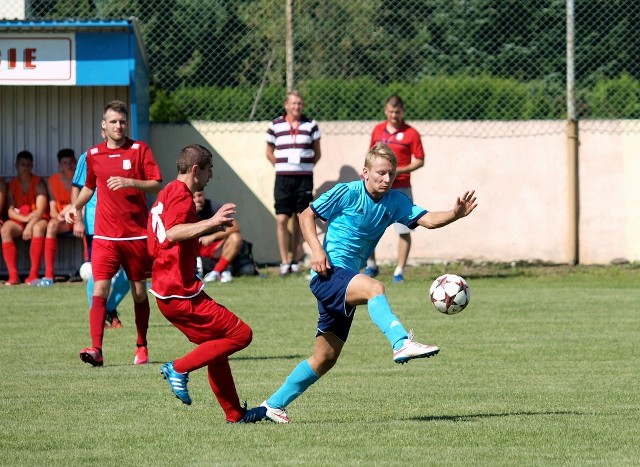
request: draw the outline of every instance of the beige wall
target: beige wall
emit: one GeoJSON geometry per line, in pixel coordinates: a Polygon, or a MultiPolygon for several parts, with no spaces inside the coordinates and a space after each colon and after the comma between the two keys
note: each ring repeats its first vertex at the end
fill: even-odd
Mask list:
{"type": "MultiPolygon", "coordinates": [[[[465,137],[423,136],[423,142],[427,156],[425,166],[412,176],[415,203],[431,210],[449,210],[457,197],[469,188],[477,191],[479,206],[472,216],[439,230],[417,229],[413,236],[411,261],[450,261],[458,259],[485,261],[541,260],[546,262],[567,263],[573,260],[571,197],[568,181],[571,170],[567,153],[566,122],[527,122],[527,132],[522,131],[523,122],[501,122],[501,135],[526,134],[535,136],[465,137]]],[[[272,189],[274,180],[273,169],[265,157],[264,132],[250,123],[244,128],[239,124],[195,123],[191,125],[152,125],[151,142],[166,181],[175,177],[175,153],[186,144],[194,142],[206,145],[214,150],[214,179],[207,188],[207,195],[218,200],[235,202],[238,206],[238,220],[247,238],[254,243],[255,258],[261,262],[278,262],[272,189]]],[[[640,177],[639,135],[626,132],[622,121],[618,130],[607,133],[592,131],[585,124],[581,130],[579,181],[581,214],[579,231],[580,261],[584,264],[605,264],[616,258],[640,261],[640,184],[634,182],[640,177]]],[[[323,192],[337,181],[353,180],[359,176],[369,140],[367,133],[349,134],[349,123],[320,122],[322,137],[322,158],[315,171],[316,192],[323,192]]],[[[377,255],[381,261],[392,261],[395,257],[397,238],[391,227],[380,242],[377,255]]],[[[424,135],[437,134],[438,122],[411,122],[424,135]]],[[[484,123],[464,122],[456,125],[470,127],[459,134],[480,134],[471,127],[484,123]]]]}

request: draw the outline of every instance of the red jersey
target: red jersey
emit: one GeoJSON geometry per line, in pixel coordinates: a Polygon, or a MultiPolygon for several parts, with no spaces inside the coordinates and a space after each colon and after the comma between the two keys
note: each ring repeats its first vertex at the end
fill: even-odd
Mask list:
{"type": "MultiPolygon", "coordinates": [[[[407,165],[411,162],[412,156],[418,159],[424,159],[425,156],[419,133],[414,128],[403,122],[399,130],[393,133],[389,133],[386,128],[388,121],[384,121],[375,126],[371,134],[370,147],[379,142],[383,142],[391,148],[398,160],[398,167],[403,167],[407,165]]],[[[410,187],[410,173],[398,174],[391,188],[410,187]]]]}
{"type": "Polygon", "coordinates": [[[123,240],[142,239],[146,238],[147,210],[146,193],[134,188],[122,188],[118,190],[112,190],[107,187],[107,181],[112,175],[141,180],[152,180],[161,181],[161,174],[150,148],[144,143],[127,139],[122,147],[114,149],[109,149],[105,142],[91,148],[87,151],[87,172],[85,186],[94,190],[99,189],[100,202],[96,204],[95,237],[110,240],[123,240]]]}
{"type": "Polygon", "coordinates": [[[58,173],[51,175],[48,180],[50,195],[50,199],[55,201],[58,212],[61,212],[67,205],[71,204],[71,181],[65,186],[62,173],[58,173]]]}
{"type": "Polygon", "coordinates": [[[174,180],[161,190],[150,212],[147,228],[147,244],[149,253],[154,259],[152,270],[152,285],[150,292],[158,298],[190,298],[195,296],[204,288],[204,284],[196,275],[196,260],[199,253],[200,246],[198,238],[177,242],[170,242],[166,237],[166,232],[176,225],[199,222],[192,193],[182,181],[174,180]]]}

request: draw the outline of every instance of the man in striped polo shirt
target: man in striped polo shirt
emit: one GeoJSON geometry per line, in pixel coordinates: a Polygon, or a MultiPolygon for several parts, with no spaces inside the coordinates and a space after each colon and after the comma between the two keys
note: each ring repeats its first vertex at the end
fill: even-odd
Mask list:
{"type": "Polygon", "coordinates": [[[285,276],[293,272],[298,272],[298,245],[302,237],[297,216],[307,208],[313,199],[313,168],[321,157],[320,144],[320,132],[316,121],[307,117],[302,114],[304,103],[302,95],[294,90],[287,93],[284,104],[285,112],[270,123],[266,135],[267,148],[266,153],[268,159],[275,166],[276,176],[274,191],[275,209],[277,224],[277,238],[281,258],[280,275],[285,276]],[[294,219],[292,233],[288,230],[289,220],[294,219]]]}

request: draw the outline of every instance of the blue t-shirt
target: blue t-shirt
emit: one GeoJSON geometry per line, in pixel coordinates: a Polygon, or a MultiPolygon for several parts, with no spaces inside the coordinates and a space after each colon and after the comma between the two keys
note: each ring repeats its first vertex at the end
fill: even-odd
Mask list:
{"type": "Polygon", "coordinates": [[[386,193],[377,201],[367,192],[364,181],[354,181],[347,183],[339,183],[319,197],[310,206],[318,218],[327,222],[327,230],[323,245],[332,266],[357,271],[363,268],[388,226],[398,221],[413,230],[417,226],[417,221],[429,211],[416,205],[404,194],[394,189],[386,193]]]}
{"type": "MultiPolygon", "coordinates": [[[[84,217],[84,222],[87,235],[94,235],[94,229],[95,215],[97,200],[97,188],[96,190],[91,198],[85,206],[84,217]]],[[[87,154],[85,151],[79,157],[72,182],[73,186],[80,188],[84,187],[87,173],[87,164],[86,160],[87,154]]]]}

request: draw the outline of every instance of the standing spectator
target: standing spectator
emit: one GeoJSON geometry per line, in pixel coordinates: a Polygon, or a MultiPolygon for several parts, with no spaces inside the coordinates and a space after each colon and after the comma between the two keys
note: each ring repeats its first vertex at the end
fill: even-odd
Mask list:
{"type": "MultiPolygon", "coordinates": [[[[397,175],[391,188],[404,193],[412,201],[411,178],[411,172],[423,167],[425,155],[419,133],[404,121],[404,114],[405,110],[404,103],[398,95],[392,95],[387,100],[384,110],[387,120],[376,125],[372,132],[369,147],[373,147],[375,143],[382,142],[388,145],[394,152],[398,160],[397,175]]],[[[411,234],[409,229],[404,225],[397,223],[393,226],[399,235],[397,257],[397,265],[393,274],[393,282],[404,282],[404,271],[411,248],[411,234]]],[[[371,277],[377,276],[378,270],[374,252],[368,260],[364,273],[371,277]]]]}
{"type": "Polygon", "coordinates": [[[44,247],[45,267],[45,273],[43,278],[33,282],[32,285],[47,287],[54,285],[54,266],[58,242],[57,235],[72,232],[72,226],[66,223],[63,214],[65,210],[71,203],[71,195],[72,181],[76,165],[75,152],[71,149],[68,148],[59,150],[57,156],[60,171],[48,177],[47,183],[49,200],[49,214],[50,218],[47,225],[44,247]]]}
{"type": "Polygon", "coordinates": [[[316,121],[309,118],[302,114],[304,103],[302,95],[297,91],[289,91],[284,102],[285,112],[269,124],[266,137],[267,146],[266,153],[268,160],[274,165],[276,172],[274,192],[278,245],[281,258],[280,275],[285,276],[292,272],[298,272],[298,247],[301,237],[298,215],[308,207],[313,198],[313,168],[321,157],[320,144],[320,132],[316,121]],[[288,227],[291,219],[293,227],[291,235],[288,227]]]}
{"type": "Polygon", "coordinates": [[[184,147],[177,157],[177,179],[171,182],[159,193],[148,220],[148,250],[153,257],[152,284],[150,291],[156,298],[159,311],[197,347],[179,359],[164,364],[161,370],[175,396],[188,406],[192,403],[187,387],[189,372],[207,366],[209,384],[225,414],[227,422],[256,421],[263,419],[266,411],[263,407],[246,411],[240,404],[228,359],[230,355],[248,346],[252,339],[252,329],[229,310],[215,301],[204,292],[204,284],[196,275],[196,262],[200,248],[199,238],[203,235],[232,225],[235,212],[235,204],[225,204],[210,218],[199,220],[192,194],[203,190],[212,175],[212,155],[205,147],[196,144],[184,147]]]}
{"type": "MultiPolygon", "coordinates": [[[[131,288],[125,271],[121,267],[111,281],[111,289],[106,304],[106,313],[105,328],[122,328],[123,326],[119,318],[117,308],[131,288]]],[[[87,260],[91,262],[92,245],[94,233],[95,213],[98,193],[96,189],[93,195],[84,207],[78,214],[73,225],[73,231],[75,236],[85,241],[87,256],[87,260]]],[[[71,199],[74,204],[81,189],[84,185],[86,180],[87,167],[86,160],[87,153],[85,151],[80,157],[78,161],[72,182],[73,183],[71,199]]],[[[86,290],[89,308],[91,308],[93,299],[94,289],[94,280],[92,274],[87,281],[86,290]]]]}
{"type": "Polygon", "coordinates": [[[31,265],[29,274],[25,282],[29,284],[38,280],[38,273],[44,249],[45,234],[49,217],[47,207],[47,188],[41,177],[32,173],[33,167],[33,155],[28,151],[22,151],[17,154],[16,161],[17,176],[10,180],[7,193],[8,219],[0,229],[4,259],[9,275],[8,281],[4,285],[16,285],[20,283],[17,265],[17,249],[14,240],[20,237],[25,241],[30,241],[30,255],[31,265]]]}
{"type": "Polygon", "coordinates": [[[428,358],[437,354],[440,348],[413,341],[413,332],[407,332],[389,305],[383,284],[359,272],[389,225],[399,221],[411,229],[420,226],[431,229],[443,227],[470,214],[476,208],[476,198],[473,190],[457,198],[452,209],[447,211],[430,211],[415,205],[403,194],[390,188],[396,175],[397,158],[385,143],[376,143],[366,155],[362,180],[338,184],[315,200],[300,216],[302,232],[311,250],[312,277],[310,287],[317,301],[319,313],[315,343],[311,356],[297,365],[279,389],[261,405],[267,409],[266,417],[278,423],[290,423],[285,408],[335,365],[347,340],[357,306],[366,304],[370,318],[387,339],[392,349],[393,361],[401,365],[415,358],[428,358]],[[316,228],[316,217],[328,223],[323,244],[319,240],[316,228]]]}
{"type": "Polygon", "coordinates": [[[105,133],[106,141],[89,149],[87,153],[87,174],[85,185],[66,214],[66,221],[72,223],[80,211],[91,198],[98,187],[100,200],[96,209],[95,232],[92,249],[92,272],[95,283],[89,321],[92,346],[84,348],[80,353],[81,360],[94,366],[103,366],[102,348],[106,313],[106,303],[110,289],[111,280],[122,265],[131,282],[137,337],[134,364],[148,364],[147,335],[150,310],[146,289],[146,277],[150,267],[150,259],[146,247],[146,226],[147,210],[146,193],[156,194],[161,188],[161,175],[151,150],[145,143],[127,138],[128,112],[126,105],[120,101],[111,101],[105,108],[101,125],[105,133]]]}
{"type": "MultiPolygon", "coordinates": [[[[237,220],[233,219],[230,225],[221,230],[211,233],[207,233],[199,238],[200,246],[199,258],[206,260],[211,259],[218,259],[212,271],[208,272],[204,277],[204,282],[212,282],[219,281],[222,283],[227,283],[232,281],[232,274],[229,268],[240,251],[242,246],[243,240],[237,220]]],[[[211,218],[222,206],[222,204],[206,199],[203,191],[196,191],[193,196],[197,214],[199,219],[203,220],[211,218]]]]}

